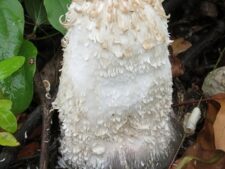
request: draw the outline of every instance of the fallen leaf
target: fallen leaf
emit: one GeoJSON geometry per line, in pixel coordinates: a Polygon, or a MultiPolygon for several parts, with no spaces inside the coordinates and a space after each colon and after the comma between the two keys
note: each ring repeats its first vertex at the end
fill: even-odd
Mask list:
{"type": "Polygon", "coordinates": [[[34,155],[38,152],[39,152],[40,146],[41,145],[37,142],[33,142],[29,144],[22,148],[17,156],[18,159],[26,158],[30,157],[34,155]]]}
{"type": "Polygon", "coordinates": [[[192,45],[191,43],[187,41],[183,38],[179,38],[174,40],[170,47],[172,48],[170,48],[172,51],[172,55],[170,56],[170,60],[172,67],[172,73],[173,77],[178,77],[184,74],[184,67],[181,61],[177,56],[179,54],[185,51],[191,47],[192,45]]]}
{"type": "MultiPolygon", "coordinates": [[[[182,161],[185,157],[194,157],[186,166],[181,168],[183,169],[224,169],[225,167],[225,159],[224,152],[222,151],[216,150],[219,149],[224,150],[225,142],[225,128],[224,130],[225,122],[224,116],[225,112],[225,94],[218,94],[214,96],[213,96],[211,101],[208,102],[208,108],[203,128],[201,130],[198,134],[197,138],[195,143],[186,150],[181,159],[178,159],[178,161],[182,161]],[[219,119],[223,117],[223,120],[219,119]],[[200,159],[201,160],[196,160],[196,159],[200,159]],[[215,130],[215,126],[217,127],[215,130]]],[[[172,169],[176,169],[176,167],[174,168],[172,169]]]]}
{"type": "Polygon", "coordinates": [[[170,58],[172,73],[173,77],[178,77],[184,74],[184,67],[181,61],[178,57],[174,56],[171,56],[170,58]]]}
{"type": "Polygon", "coordinates": [[[213,126],[214,130],[215,144],[216,149],[222,150],[225,151],[225,94],[221,94],[219,95],[215,98],[213,99],[216,101],[220,104],[220,108],[213,126]]]}
{"type": "Polygon", "coordinates": [[[176,56],[181,53],[184,52],[192,46],[192,44],[188,41],[187,41],[183,38],[177,38],[179,39],[175,39],[171,45],[172,51],[172,55],[175,56],[176,56]]]}

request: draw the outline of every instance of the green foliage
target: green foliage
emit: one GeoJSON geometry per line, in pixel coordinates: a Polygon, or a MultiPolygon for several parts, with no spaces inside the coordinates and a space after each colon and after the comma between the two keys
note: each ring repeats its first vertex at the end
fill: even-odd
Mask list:
{"type": "MultiPolygon", "coordinates": [[[[25,63],[18,72],[15,73],[10,77],[0,82],[0,94],[1,92],[0,98],[7,98],[13,101],[12,111],[15,113],[20,113],[24,111],[29,105],[31,101],[33,94],[33,80],[34,72],[36,68],[34,64],[29,64],[29,59],[36,59],[37,51],[35,46],[30,42],[23,40],[24,18],[23,9],[18,0],[0,0],[0,14],[0,24],[1,22],[0,29],[0,61],[6,58],[10,58],[14,55],[19,55],[25,57],[25,63]]],[[[13,65],[17,65],[16,61],[13,65]]]]}
{"type": "Polygon", "coordinates": [[[35,28],[43,24],[44,24],[48,23],[47,16],[43,3],[43,1],[41,0],[24,0],[26,10],[28,13],[30,17],[31,17],[35,24],[35,28]]]}
{"type": "Polygon", "coordinates": [[[18,56],[17,56],[1,61],[0,62],[0,80],[2,80],[8,77],[17,70],[23,65],[25,60],[24,57],[18,56]]]}
{"type": "Polygon", "coordinates": [[[1,89],[4,96],[8,98],[13,101],[12,111],[17,114],[23,112],[29,105],[32,99],[33,95],[33,78],[36,68],[35,64],[30,64],[30,61],[35,60],[36,60],[37,50],[36,48],[31,42],[24,40],[19,52],[18,53],[23,56],[25,57],[25,63],[21,68],[20,70],[15,73],[10,77],[6,79],[2,82],[0,82],[0,89],[1,89]]]}
{"type": "Polygon", "coordinates": [[[10,110],[12,106],[12,102],[10,100],[2,99],[0,101],[0,109],[10,110]]]}
{"type": "Polygon", "coordinates": [[[0,145],[4,146],[8,146],[12,147],[15,146],[19,146],[20,144],[11,133],[5,132],[0,132],[0,145]]]}
{"type": "Polygon", "coordinates": [[[2,100],[4,99],[0,100],[0,127],[5,130],[9,132],[14,133],[16,131],[17,127],[17,121],[15,115],[10,111],[12,104],[13,103],[9,100],[2,100]]]}
{"type": "MultiPolygon", "coordinates": [[[[15,116],[11,111],[12,106],[12,102],[9,100],[4,99],[0,99],[0,127],[5,130],[9,132],[14,133],[17,129],[17,121],[15,116]]],[[[12,73],[16,72],[24,63],[25,58],[20,56],[16,56],[8,59],[6,59],[0,62],[0,80],[4,80],[4,79],[9,77],[12,73]]],[[[5,145],[14,146],[18,145],[18,143],[14,137],[9,133],[5,132],[1,133],[0,134],[0,145],[5,145]]]]}
{"type": "Polygon", "coordinates": [[[10,56],[16,56],[20,49],[20,47],[22,43],[24,26],[23,8],[22,7],[18,0],[0,0],[0,60],[1,60],[10,56]]]}
{"type": "Polygon", "coordinates": [[[59,20],[60,16],[64,15],[65,14],[67,10],[67,6],[71,3],[71,0],[44,0],[44,5],[46,9],[48,18],[49,21],[54,28],[59,31],[63,34],[65,34],[66,30],[60,23],[59,20]]]}
{"type": "Polygon", "coordinates": [[[18,146],[19,144],[12,134],[17,130],[17,121],[14,114],[23,112],[29,105],[33,96],[33,78],[36,68],[35,62],[37,54],[37,49],[30,41],[26,40],[22,37],[29,37],[28,34],[24,35],[24,27],[25,23],[24,14],[24,7],[26,12],[34,23],[32,35],[37,33],[36,30],[40,30],[48,35],[48,31],[44,30],[41,26],[44,24],[51,24],[55,29],[64,34],[67,30],[59,23],[59,18],[66,13],[67,7],[71,2],[71,0],[0,0],[0,128],[5,131],[0,132],[0,145],[7,146],[18,146]]]}
{"type": "MultiPolygon", "coordinates": [[[[0,145],[9,146],[15,146],[20,145],[11,133],[14,133],[17,129],[17,121],[15,115],[11,112],[12,102],[9,100],[4,99],[0,99],[0,127],[8,132],[0,132],[0,145]]],[[[23,58],[25,57],[20,57],[16,56],[9,59],[4,60],[0,62],[0,72],[1,80],[3,80],[19,69],[23,64],[25,59],[23,58]]]]}

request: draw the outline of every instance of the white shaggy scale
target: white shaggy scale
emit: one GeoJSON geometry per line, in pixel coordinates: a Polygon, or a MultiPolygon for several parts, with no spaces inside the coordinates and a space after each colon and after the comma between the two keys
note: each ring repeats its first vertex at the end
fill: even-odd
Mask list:
{"type": "Polygon", "coordinates": [[[61,144],[60,151],[62,155],[60,162],[66,168],[75,168],[100,169],[113,168],[117,169],[124,168],[145,168],[154,169],[161,168],[168,163],[170,150],[169,146],[174,136],[170,118],[172,95],[172,86],[171,67],[168,58],[168,52],[167,47],[170,41],[167,29],[167,18],[163,10],[160,0],[74,0],[70,6],[66,15],[66,20],[64,24],[69,30],[62,41],[64,48],[64,58],[58,94],[53,106],[59,110],[59,118],[62,123],[61,130],[61,144]]]}

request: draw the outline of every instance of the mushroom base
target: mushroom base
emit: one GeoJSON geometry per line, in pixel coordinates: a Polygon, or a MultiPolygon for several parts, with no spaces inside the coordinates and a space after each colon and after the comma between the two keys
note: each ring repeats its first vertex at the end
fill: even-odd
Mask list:
{"type": "MultiPolygon", "coordinates": [[[[97,140],[91,140],[82,142],[77,141],[75,137],[65,137],[65,130],[62,129],[62,134],[60,151],[62,156],[59,159],[59,163],[60,168],[69,169],[163,169],[168,167],[173,158],[181,139],[181,129],[175,120],[176,119],[171,119],[171,124],[169,133],[166,138],[164,133],[162,136],[158,135],[158,136],[154,141],[154,143],[147,144],[146,142],[150,142],[153,140],[146,140],[146,135],[132,136],[128,136],[128,133],[122,133],[120,134],[125,135],[114,142],[112,138],[108,139],[103,137],[97,138],[93,132],[93,137],[97,140]],[[167,140],[167,145],[165,144],[165,140],[167,140]],[[164,140],[162,144],[162,139],[164,140]]],[[[147,138],[151,139],[155,136],[150,136],[147,138]]],[[[162,128],[159,134],[161,131],[166,132],[162,128]]],[[[144,131],[140,131],[141,133],[144,131]]]]}

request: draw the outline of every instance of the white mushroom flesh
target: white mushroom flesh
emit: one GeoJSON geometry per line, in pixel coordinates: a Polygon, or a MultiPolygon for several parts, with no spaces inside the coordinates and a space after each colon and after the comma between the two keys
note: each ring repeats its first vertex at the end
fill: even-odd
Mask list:
{"type": "Polygon", "coordinates": [[[64,24],[69,30],[62,41],[64,49],[64,57],[59,89],[56,100],[53,104],[59,111],[59,117],[62,124],[61,129],[60,151],[62,155],[60,164],[64,166],[64,163],[72,168],[102,169],[111,168],[140,168],[161,169],[163,165],[159,164],[162,159],[168,162],[170,154],[170,143],[174,137],[174,133],[170,118],[172,97],[172,83],[171,66],[168,57],[168,51],[167,47],[170,42],[167,27],[167,18],[162,7],[160,0],[74,0],[69,7],[64,24]]]}

